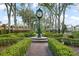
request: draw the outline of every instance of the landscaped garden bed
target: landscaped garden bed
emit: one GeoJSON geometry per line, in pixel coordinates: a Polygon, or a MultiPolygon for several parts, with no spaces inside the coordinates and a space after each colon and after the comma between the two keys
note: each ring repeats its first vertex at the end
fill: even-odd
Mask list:
{"type": "Polygon", "coordinates": [[[7,48],[0,52],[0,55],[3,56],[20,56],[26,54],[30,44],[31,44],[31,39],[27,38],[24,38],[24,39],[20,41],[15,44],[14,44],[11,46],[7,48]]]}
{"type": "Polygon", "coordinates": [[[53,54],[57,56],[75,56],[76,55],[74,51],[69,47],[65,45],[64,45],[58,41],[54,38],[49,38],[48,43],[50,49],[53,54]]]}
{"type": "Polygon", "coordinates": [[[3,49],[4,50],[9,47],[24,39],[26,37],[34,36],[36,34],[32,34],[35,32],[25,32],[21,33],[14,33],[4,34],[0,35],[0,53],[3,49]],[[27,34],[26,35],[26,33],[27,33],[27,34]]]}

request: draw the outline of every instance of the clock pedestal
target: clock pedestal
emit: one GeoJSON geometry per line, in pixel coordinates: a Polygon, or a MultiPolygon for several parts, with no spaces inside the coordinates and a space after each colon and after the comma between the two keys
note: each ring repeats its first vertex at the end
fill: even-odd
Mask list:
{"type": "Polygon", "coordinates": [[[37,26],[38,24],[37,29],[37,36],[35,37],[31,37],[33,42],[47,42],[48,41],[47,37],[42,37],[42,34],[40,26],[40,19],[41,19],[43,15],[43,11],[39,8],[36,12],[36,15],[38,19],[38,23],[37,26]]]}

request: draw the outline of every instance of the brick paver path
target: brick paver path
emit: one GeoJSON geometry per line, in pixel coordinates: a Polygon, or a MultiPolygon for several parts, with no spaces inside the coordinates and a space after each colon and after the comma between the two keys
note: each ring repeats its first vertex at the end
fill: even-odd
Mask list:
{"type": "Polygon", "coordinates": [[[48,48],[48,43],[46,42],[40,42],[42,43],[38,42],[34,42],[30,45],[32,46],[30,47],[27,55],[30,56],[52,56],[52,55],[48,48]]]}

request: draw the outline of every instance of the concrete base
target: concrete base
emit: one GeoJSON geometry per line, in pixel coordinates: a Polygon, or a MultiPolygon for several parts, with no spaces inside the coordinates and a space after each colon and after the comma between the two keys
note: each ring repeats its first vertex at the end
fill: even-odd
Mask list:
{"type": "Polygon", "coordinates": [[[35,42],[48,42],[48,38],[46,37],[39,37],[41,38],[35,37],[31,37],[32,41],[35,42]]]}

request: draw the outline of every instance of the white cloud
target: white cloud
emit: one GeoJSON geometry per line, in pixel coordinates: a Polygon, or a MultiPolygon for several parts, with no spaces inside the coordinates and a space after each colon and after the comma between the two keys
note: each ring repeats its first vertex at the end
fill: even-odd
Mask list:
{"type": "Polygon", "coordinates": [[[71,16],[70,18],[75,20],[79,20],[79,17],[75,16],[71,16]]]}
{"type": "Polygon", "coordinates": [[[79,17],[77,16],[71,16],[65,19],[65,24],[67,25],[71,25],[76,26],[74,25],[79,25],[79,17]]]}
{"type": "Polygon", "coordinates": [[[79,11],[79,3],[76,3],[75,6],[78,11],[79,11]]]}
{"type": "Polygon", "coordinates": [[[0,4],[0,10],[4,10],[6,7],[4,4],[0,4]]]}
{"type": "Polygon", "coordinates": [[[67,18],[68,16],[66,13],[65,17],[67,18]]]}
{"type": "MultiPolygon", "coordinates": [[[[8,17],[7,16],[3,16],[2,18],[1,16],[0,22],[1,20],[2,24],[7,24],[8,22],[8,17]]],[[[11,17],[11,24],[14,24],[14,19],[15,18],[11,17]]]]}

